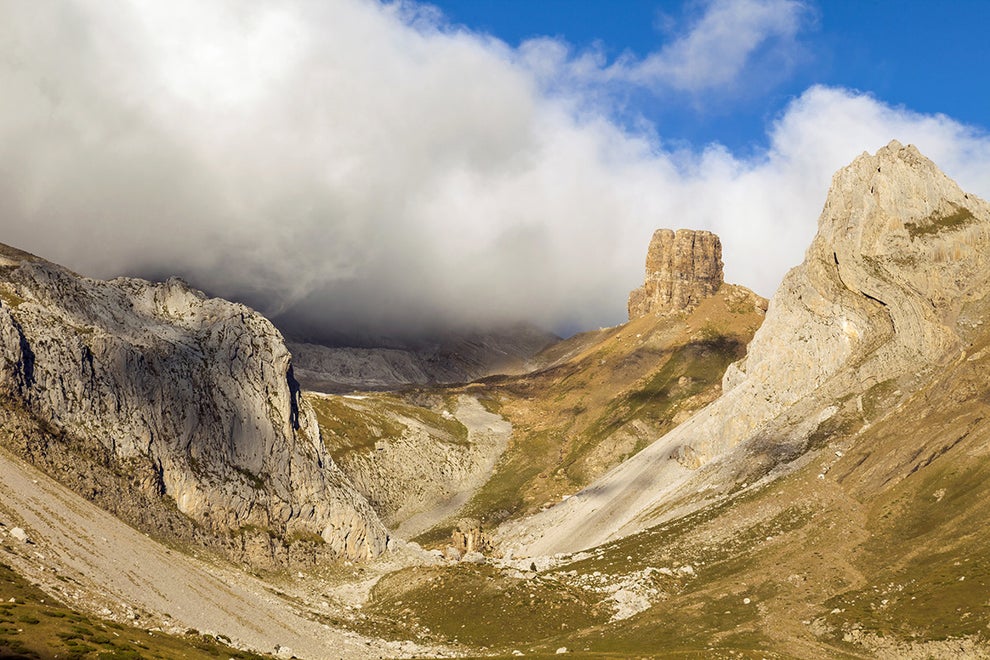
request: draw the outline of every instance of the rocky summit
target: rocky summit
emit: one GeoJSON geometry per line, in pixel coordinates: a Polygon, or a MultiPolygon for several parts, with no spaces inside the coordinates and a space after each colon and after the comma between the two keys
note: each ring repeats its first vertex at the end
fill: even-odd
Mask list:
{"type": "Polygon", "coordinates": [[[628,302],[629,320],[652,314],[663,315],[691,311],[703,300],[714,294],[723,283],[723,268],[721,243],[719,237],[708,231],[684,229],[658,229],[654,234],[650,243],[646,260],[646,274],[643,286],[631,292],[628,302]]]}

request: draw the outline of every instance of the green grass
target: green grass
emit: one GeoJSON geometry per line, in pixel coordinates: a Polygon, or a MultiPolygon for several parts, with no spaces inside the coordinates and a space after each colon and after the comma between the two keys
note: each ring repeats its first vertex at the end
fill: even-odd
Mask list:
{"type": "Polygon", "coordinates": [[[396,399],[389,398],[378,402],[383,410],[390,413],[411,418],[426,426],[441,432],[437,439],[444,440],[464,445],[468,444],[468,429],[454,417],[446,417],[442,414],[430,408],[409,404],[396,399]]]}
{"type": "Polygon", "coordinates": [[[528,503],[523,498],[524,487],[531,480],[542,474],[548,465],[552,465],[558,459],[562,439],[559,433],[551,430],[544,430],[528,433],[521,431],[525,434],[511,453],[505,454],[497,466],[493,475],[473,497],[465,508],[466,515],[478,518],[484,523],[497,523],[524,509],[528,503]]]}
{"type": "Polygon", "coordinates": [[[369,613],[396,621],[407,631],[427,630],[444,640],[497,650],[549,640],[560,640],[558,645],[566,645],[566,639],[578,630],[604,623],[611,614],[610,609],[597,603],[599,598],[583,590],[554,581],[506,577],[493,567],[464,564],[449,569],[423,567],[407,569],[386,576],[374,587],[369,613]]]}
{"type": "Polygon", "coordinates": [[[923,223],[906,223],[905,226],[912,240],[919,237],[934,235],[939,233],[944,230],[952,230],[957,229],[971,222],[975,219],[974,215],[968,209],[956,207],[954,211],[946,215],[935,214],[928,218],[927,222],[923,223]]]}
{"type": "Polygon", "coordinates": [[[314,409],[329,452],[336,461],[346,460],[349,453],[364,453],[374,451],[377,442],[402,436],[407,430],[407,425],[402,422],[403,418],[415,421],[432,430],[431,434],[436,440],[464,445],[468,444],[468,429],[455,418],[449,418],[433,409],[409,403],[392,394],[368,395],[366,399],[350,401],[343,397],[306,395],[307,400],[314,409]]]}
{"type": "MultiPolygon", "coordinates": [[[[576,483],[586,480],[581,470],[581,460],[603,441],[636,420],[645,420],[656,429],[651,438],[658,437],[673,426],[673,418],[681,404],[692,397],[719,384],[728,366],[745,355],[745,347],[738,339],[717,334],[713,329],[707,338],[681,346],[673,350],[657,371],[650,375],[639,385],[609,403],[602,414],[583,432],[574,449],[565,460],[564,465],[576,483]]],[[[630,456],[645,448],[647,441],[639,441],[630,456]]]]}
{"type": "Polygon", "coordinates": [[[26,581],[8,566],[0,563],[0,645],[0,657],[43,658],[70,658],[90,660],[103,659],[187,658],[191,659],[232,658],[243,660],[266,657],[234,649],[208,636],[183,637],[148,631],[110,621],[104,621],[70,609],[26,581]]]}
{"type": "Polygon", "coordinates": [[[608,658],[659,657],[707,658],[712,657],[785,657],[762,629],[758,604],[775,598],[779,587],[771,581],[747,585],[744,594],[753,601],[744,605],[742,594],[725,587],[736,584],[752,565],[752,549],[767,537],[786,534],[810,524],[812,513],[803,506],[786,507],[715,543],[700,544],[691,534],[700,527],[717,524],[722,517],[735,514],[737,507],[757,504],[762,494],[747,492],[674,521],[603,546],[587,558],[540,574],[534,579],[513,581],[490,567],[459,566],[452,568],[411,569],[384,579],[375,590],[373,611],[383,614],[408,608],[403,619],[417,629],[424,626],[444,639],[497,650],[519,648],[529,656],[551,655],[561,645],[575,652],[569,657],[608,658]],[[568,573],[620,577],[651,567],[677,568],[685,564],[694,564],[696,575],[653,576],[663,594],[654,607],[623,621],[607,623],[612,613],[606,594],[583,590],[569,583],[568,573]]]}
{"type": "Polygon", "coordinates": [[[324,440],[332,457],[336,461],[345,460],[347,453],[373,451],[376,443],[382,439],[401,436],[405,427],[386,417],[367,413],[349,405],[342,397],[306,396],[307,400],[315,411],[319,425],[324,434],[324,440]]]}
{"type": "Polygon", "coordinates": [[[27,301],[18,295],[13,291],[4,286],[0,286],[0,298],[7,307],[16,308],[27,301]]]}

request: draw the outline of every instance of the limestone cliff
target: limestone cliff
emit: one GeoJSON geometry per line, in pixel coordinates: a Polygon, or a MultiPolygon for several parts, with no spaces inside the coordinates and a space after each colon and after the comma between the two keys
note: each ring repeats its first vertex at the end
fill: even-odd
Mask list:
{"type": "Polygon", "coordinates": [[[802,265],[790,271],[770,303],[766,319],[748,347],[748,356],[725,372],[722,397],[575,497],[518,527],[502,531],[503,542],[519,551],[538,554],[588,547],[637,530],[731,489],[738,475],[740,483],[780,472],[781,467],[842,428],[846,434],[869,423],[863,403],[881,389],[911,391],[959,353],[969,319],[966,306],[990,294],[990,205],[961,189],[915,148],[894,142],[872,155],[864,154],[834,176],[816,235],[802,265]]]}
{"type": "Polygon", "coordinates": [[[721,244],[719,237],[708,231],[658,229],[653,235],[647,254],[645,280],[643,286],[631,292],[628,303],[629,320],[652,314],[664,315],[692,310],[703,300],[714,294],[723,283],[723,268],[721,244]]]}
{"type": "Polygon", "coordinates": [[[17,405],[71,440],[98,442],[122,462],[134,460],[149,467],[143,488],[172,498],[180,511],[210,529],[221,532],[259,528],[284,537],[321,535],[334,554],[355,558],[374,556],[386,549],[387,533],[366,501],[354,490],[326,452],[313,411],[302,398],[292,372],[290,356],[278,331],[264,317],[241,305],[206,297],[175,278],[163,284],[124,278],[107,281],[88,279],[10,248],[0,247],[0,390],[6,405],[17,405]]]}

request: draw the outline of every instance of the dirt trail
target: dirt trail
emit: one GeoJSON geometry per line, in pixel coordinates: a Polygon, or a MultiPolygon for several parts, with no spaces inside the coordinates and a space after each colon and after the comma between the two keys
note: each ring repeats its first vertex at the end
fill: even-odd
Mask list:
{"type": "Polygon", "coordinates": [[[294,606],[270,592],[263,582],[236,570],[215,566],[169,549],[137,531],[21,461],[0,450],[0,514],[8,528],[14,524],[25,528],[33,544],[24,544],[9,538],[4,543],[17,553],[5,555],[21,572],[66,600],[104,607],[119,616],[139,610],[141,625],[152,625],[148,618],[171,630],[191,628],[226,635],[238,646],[271,653],[278,647],[288,647],[296,657],[351,659],[403,655],[398,645],[369,640],[352,633],[330,628],[312,620],[294,606]]]}

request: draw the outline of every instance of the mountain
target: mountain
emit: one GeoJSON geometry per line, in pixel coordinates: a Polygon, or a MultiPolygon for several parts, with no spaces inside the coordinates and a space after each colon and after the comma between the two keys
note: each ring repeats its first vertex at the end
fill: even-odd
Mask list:
{"type": "Polygon", "coordinates": [[[745,354],[745,347],[762,321],[767,302],[745,288],[722,283],[721,245],[717,237],[707,232],[677,231],[659,230],[648,251],[645,285],[678,292],[622,325],[582,334],[551,345],[531,359],[528,374],[494,376],[463,386],[341,396],[307,394],[318,415],[323,434],[336,462],[382,517],[401,536],[444,549],[457,527],[490,529],[507,518],[518,518],[560,501],[643,448],[719,395],[724,369],[745,354]],[[657,260],[674,265],[656,269],[657,260]],[[684,260],[685,245],[692,256],[684,260]]]}
{"type": "Polygon", "coordinates": [[[333,346],[320,343],[293,341],[287,344],[293,355],[297,378],[306,389],[324,392],[394,389],[411,386],[464,383],[494,374],[526,372],[529,368],[529,361],[538,353],[561,338],[528,324],[519,323],[488,330],[448,330],[414,338],[365,337],[361,346],[333,346]]]}
{"type": "Polygon", "coordinates": [[[863,406],[875,406],[887,391],[914,392],[965,349],[972,333],[972,305],[988,293],[990,251],[987,244],[990,215],[985,202],[962,191],[914,148],[893,142],[873,156],[865,154],[835,175],[815,238],[802,265],[789,272],[770,304],[766,319],[750,344],[746,358],[728,369],[723,381],[723,395],[706,409],[570,500],[503,533],[505,546],[529,555],[581,550],[632,533],[715,502],[743,484],[762,481],[834,434],[837,428],[860,428],[869,423],[863,406]]]}
{"type": "Polygon", "coordinates": [[[786,276],[744,358],[727,370],[720,397],[573,496],[530,516],[510,520],[494,532],[495,552],[504,555],[491,566],[395,572],[378,582],[369,611],[383,613],[400,601],[414,611],[408,622],[477,646],[549,655],[560,649],[604,657],[931,658],[990,658],[986,593],[990,583],[990,534],[984,522],[990,477],[990,331],[984,323],[990,311],[990,205],[962,191],[914,148],[893,142],[873,155],[865,154],[836,174],[806,261],[786,276]],[[432,605],[453,598],[463,605],[456,622],[433,613],[432,605]]]}
{"type": "MultiPolygon", "coordinates": [[[[90,614],[183,632],[195,643],[204,628],[232,645],[303,657],[482,656],[853,658],[990,658],[990,529],[985,524],[990,468],[990,205],[956,186],[913,147],[893,142],[873,154],[864,154],[835,175],[812,245],[769,303],[722,280],[721,245],[710,233],[660,230],[650,245],[644,284],[630,295],[630,322],[556,342],[532,358],[527,373],[492,376],[467,384],[338,395],[298,390],[279,333],[245,307],[206,298],[178,282],[91,281],[12,249],[4,249],[0,283],[0,434],[0,544],[17,573],[90,614]],[[186,539],[256,537],[240,525],[252,511],[265,511],[269,554],[281,547],[283,561],[249,575],[186,539]],[[8,455],[8,448],[157,538],[179,539],[168,548],[140,534],[8,455]],[[393,541],[376,557],[370,540],[348,552],[350,541],[387,537],[378,519],[425,545],[393,541]],[[351,527],[328,529],[314,500],[351,503],[336,510],[351,527]],[[317,530],[339,561],[318,554],[317,530]],[[312,490],[279,487],[285,481],[323,486],[312,490]],[[176,492],[197,492],[201,500],[171,499],[176,492]]],[[[3,604],[0,653],[52,629],[59,640],[77,641],[79,623],[0,569],[15,602],[3,604]]],[[[115,640],[86,628],[86,642],[104,647],[115,640]]]]}
{"type": "Polygon", "coordinates": [[[384,551],[388,536],[372,509],[343,476],[326,451],[314,413],[302,397],[283,338],[267,319],[241,305],[207,297],[176,279],[158,284],[136,279],[92,280],[7,246],[0,246],[0,383],[3,444],[121,516],[154,533],[218,539],[246,558],[260,561],[286,551],[292,540],[321,539],[313,547],[338,557],[371,557],[384,551]]]}

